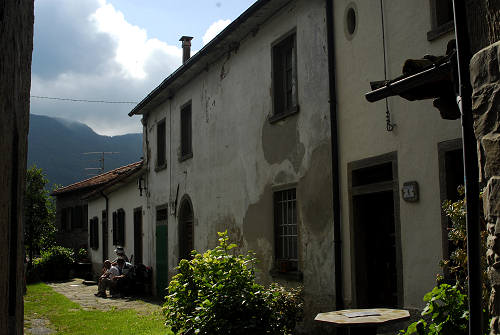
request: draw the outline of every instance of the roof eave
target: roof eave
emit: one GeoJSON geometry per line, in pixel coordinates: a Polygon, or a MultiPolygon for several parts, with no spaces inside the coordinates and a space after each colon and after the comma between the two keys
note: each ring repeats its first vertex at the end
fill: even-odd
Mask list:
{"type": "Polygon", "coordinates": [[[175,71],[164,80],[128,113],[129,116],[138,115],[145,115],[151,110],[172,96],[175,92],[177,88],[181,87],[193,78],[197,74],[209,66],[212,62],[201,62],[205,59],[210,60],[212,55],[215,60],[225,53],[238,47],[240,41],[253,31],[256,31],[260,25],[286,5],[293,0],[258,0],[244,12],[198,52],[191,57],[175,71]],[[174,84],[189,70],[193,72],[192,77],[186,78],[184,82],[178,82],[178,86],[174,84]],[[269,12],[265,12],[262,16],[255,15],[268,4],[270,4],[269,12]],[[252,16],[256,19],[252,26],[248,27],[243,26],[252,16]]]}

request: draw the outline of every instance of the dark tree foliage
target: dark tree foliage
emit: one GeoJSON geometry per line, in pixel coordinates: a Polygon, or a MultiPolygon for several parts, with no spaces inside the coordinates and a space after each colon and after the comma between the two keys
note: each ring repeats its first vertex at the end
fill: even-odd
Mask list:
{"type": "Polygon", "coordinates": [[[33,165],[31,168],[27,170],[26,179],[25,210],[25,228],[24,233],[25,245],[29,258],[29,265],[31,268],[34,255],[53,246],[54,242],[56,229],[55,224],[55,206],[53,201],[49,195],[49,191],[45,189],[48,181],[42,170],[33,165]]]}

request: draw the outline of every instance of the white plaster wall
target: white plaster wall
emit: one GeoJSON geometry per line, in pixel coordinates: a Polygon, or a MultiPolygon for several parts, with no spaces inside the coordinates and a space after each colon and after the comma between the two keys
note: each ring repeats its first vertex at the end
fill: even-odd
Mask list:
{"type": "MultiPolygon", "coordinates": [[[[258,277],[264,284],[273,280],[269,274],[274,259],[272,193],[275,188],[285,185],[296,187],[300,235],[299,240],[299,266],[304,275],[303,283],[312,309],[331,309],[334,303],[332,214],[331,209],[331,185],[327,56],[324,0],[307,1],[303,0],[283,8],[275,18],[265,23],[256,34],[243,41],[238,50],[214,64],[148,115],[146,129],[151,152],[148,174],[148,209],[150,222],[154,222],[155,208],[175,199],[177,188],[179,184],[178,207],[182,197],[187,194],[191,197],[195,215],[194,237],[196,250],[203,251],[217,244],[217,231],[228,229],[232,237],[244,250],[253,249],[260,259],[258,277]],[[272,113],[271,76],[271,44],[292,29],[296,29],[297,47],[298,102],[300,109],[299,113],[275,124],[269,125],[268,118],[272,113]],[[179,163],[178,156],[180,144],[180,107],[192,100],[193,158],[179,163]],[[154,168],[156,153],[156,123],[165,117],[167,124],[167,169],[156,172],[154,168]],[[288,140],[297,142],[288,157],[281,157],[269,148],[288,140]],[[311,180],[320,185],[309,187],[311,180]],[[291,135],[284,138],[280,134],[291,135]]],[[[169,266],[173,275],[178,257],[178,232],[177,217],[169,215],[169,266]]]]}
{"type": "MultiPolygon", "coordinates": [[[[420,188],[420,201],[416,203],[407,203],[400,197],[401,240],[403,264],[404,307],[422,307],[422,296],[435,285],[435,275],[441,272],[439,261],[442,257],[438,157],[438,142],[461,137],[460,122],[442,120],[437,109],[433,108],[431,100],[410,102],[398,97],[388,98],[392,121],[397,124],[393,132],[385,131],[385,102],[368,103],[363,95],[370,90],[369,81],[384,80],[381,13],[379,1],[361,1],[342,0],[334,2],[338,104],[341,179],[343,253],[345,292],[346,299],[351,300],[351,264],[347,168],[349,162],[397,150],[399,189],[405,181],[418,181],[420,188]],[[344,16],[346,7],[353,2],[357,8],[357,30],[350,41],[344,33],[344,16]]],[[[429,1],[402,0],[398,1],[384,1],[385,31],[387,58],[387,78],[391,79],[400,75],[404,61],[410,58],[420,58],[427,54],[440,55],[445,54],[447,42],[454,36],[450,33],[432,42],[427,41],[426,33],[431,27],[429,1]]]]}
{"type": "MultiPolygon", "coordinates": [[[[143,219],[143,263],[148,266],[152,263],[152,250],[150,246],[152,240],[151,233],[151,225],[147,220],[145,205],[145,197],[144,192],[142,197],[139,196],[139,191],[135,180],[130,181],[109,193],[105,191],[109,199],[108,204],[109,208],[108,219],[108,256],[111,260],[116,257],[114,251],[115,247],[113,244],[113,234],[112,213],[121,208],[125,211],[125,243],[123,246],[126,254],[129,258],[134,252],[134,231],[133,214],[135,208],[142,207],[143,219]]],[[[103,196],[90,201],[89,200],[88,209],[89,220],[95,216],[99,217],[99,249],[90,249],[93,264],[102,264],[102,249],[103,245],[102,238],[102,211],[106,209],[106,202],[103,196]]]]}

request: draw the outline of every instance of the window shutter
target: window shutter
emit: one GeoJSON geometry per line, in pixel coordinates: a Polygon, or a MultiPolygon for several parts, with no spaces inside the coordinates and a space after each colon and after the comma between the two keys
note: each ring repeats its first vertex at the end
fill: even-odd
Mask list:
{"type": "Polygon", "coordinates": [[[122,246],[124,246],[125,242],[125,213],[122,209],[118,211],[118,234],[117,239],[118,237],[118,243],[122,246]]]}
{"type": "Polygon", "coordinates": [[[99,248],[99,238],[98,219],[96,216],[94,219],[94,228],[93,232],[94,240],[94,248],[97,249],[99,248]]]}
{"type": "Polygon", "coordinates": [[[112,217],[112,221],[113,239],[113,245],[117,245],[117,213],[115,212],[113,212],[112,217]]]}
{"type": "Polygon", "coordinates": [[[89,222],[89,230],[90,232],[89,237],[89,242],[90,248],[94,248],[93,229],[94,229],[93,220],[94,219],[90,219],[89,222]]]}

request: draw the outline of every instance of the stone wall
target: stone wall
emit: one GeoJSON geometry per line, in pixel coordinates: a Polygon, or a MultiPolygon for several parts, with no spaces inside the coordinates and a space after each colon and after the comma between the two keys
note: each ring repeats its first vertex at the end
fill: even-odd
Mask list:
{"type": "Polygon", "coordinates": [[[487,222],[488,235],[487,248],[488,275],[491,285],[491,291],[489,305],[490,313],[492,317],[490,334],[500,334],[500,61],[500,41],[481,50],[474,55],[470,64],[471,83],[473,88],[472,103],[474,119],[474,128],[478,144],[478,150],[480,169],[480,181],[486,185],[483,198],[485,218],[487,222]]]}

